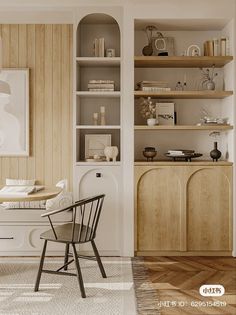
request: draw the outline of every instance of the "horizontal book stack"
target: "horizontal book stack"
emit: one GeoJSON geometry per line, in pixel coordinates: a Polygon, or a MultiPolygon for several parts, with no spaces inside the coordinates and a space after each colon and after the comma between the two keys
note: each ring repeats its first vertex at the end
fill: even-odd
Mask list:
{"type": "Polygon", "coordinates": [[[115,84],[113,80],[89,80],[88,86],[88,90],[91,91],[114,91],[115,89],[115,84]]]}
{"type": "Polygon", "coordinates": [[[230,55],[230,49],[229,38],[227,37],[223,37],[219,39],[215,38],[211,40],[206,40],[208,41],[204,42],[204,56],[226,56],[230,55]]]}
{"type": "Polygon", "coordinates": [[[94,41],[94,56],[97,57],[104,57],[105,55],[105,42],[104,38],[95,38],[94,41]]]}
{"type": "Polygon", "coordinates": [[[184,156],[193,154],[196,152],[193,150],[189,150],[179,149],[175,149],[173,150],[168,150],[167,154],[169,155],[167,156],[184,156]]]}
{"type": "Polygon", "coordinates": [[[137,89],[142,91],[151,92],[164,92],[172,90],[168,86],[168,82],[164,81],[142,81],[137,83],[137,89]]]}

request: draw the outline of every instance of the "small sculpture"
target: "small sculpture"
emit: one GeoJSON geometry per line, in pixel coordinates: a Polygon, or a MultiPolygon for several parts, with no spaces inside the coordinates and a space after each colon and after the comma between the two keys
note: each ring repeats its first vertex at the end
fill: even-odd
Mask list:
{"type": "Polygon", "coordinates": [[[187,49],[187,56],[201,56],[201,50],[199,46],[197,45],[190,45],[187,49]]]}
{"type": "Polygon", "coordinates": [[[106,161],[109,162],[110,160],[111,158],[114,163],[116,160],[116,158],[118,154],[118,147],[116,146],[107,146],[106,148],[105,146],[104,153],[106,157],[106,161]]]}

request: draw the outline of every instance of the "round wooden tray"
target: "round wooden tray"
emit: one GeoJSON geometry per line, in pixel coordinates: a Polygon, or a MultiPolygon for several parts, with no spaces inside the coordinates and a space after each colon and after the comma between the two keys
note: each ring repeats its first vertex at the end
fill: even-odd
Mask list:
{"type": "Polygon", "coordinates": [[[186,154],[179,156],[181,155],[171,155],[167,153],[165,153],[165,156],[174,160],[175,161],[187,161],[191,162],[192,157],[193,158],[197,158],[202,156],[202,154],[198,153],[192,153],[186,154]]]}

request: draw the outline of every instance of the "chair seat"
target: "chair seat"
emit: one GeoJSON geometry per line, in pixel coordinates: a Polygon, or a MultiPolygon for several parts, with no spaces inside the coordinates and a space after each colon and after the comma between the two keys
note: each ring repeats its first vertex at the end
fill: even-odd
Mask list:
{"type": "Polygon", "coordinates": [[[72,240],[72,228],[73,224],[72,222],[70,223],[62,224],[62,225],[54,227],[55,232],[57,236],[57,239],[55,236],[52,229],[48,230],[44,232],[40,235],[40,238],[43,239],[50,241],[65,243],[85,243],[90,241],[94,239],[95,235],[93,235],[93,231],[91,228],[84,225],[82,230],[81,233],[80,240],[79,238],[81,226],[80,224],[75,224],[74,232],[74,236],[72,240]]]}

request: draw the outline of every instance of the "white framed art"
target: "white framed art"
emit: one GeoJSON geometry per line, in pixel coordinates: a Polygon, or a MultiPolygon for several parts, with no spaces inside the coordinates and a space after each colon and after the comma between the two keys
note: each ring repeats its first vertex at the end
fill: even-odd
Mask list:
{"type": "Polygon", "coordinates": [[[104,151],[105,147],[110,146],[111,146],[111,134],[86,134],[85,137],[85,159],[92,158],[96,155],[102,157],[104,157],[105,156],[104,151]]]}
{"type": "Polygon", "coordinates": [[[2,69],[0,72],[0,80],[7,82],[9,84],[11,93],[10,95],[0,96],[0,156],[29,156],[29,69],[2,69]]]}

